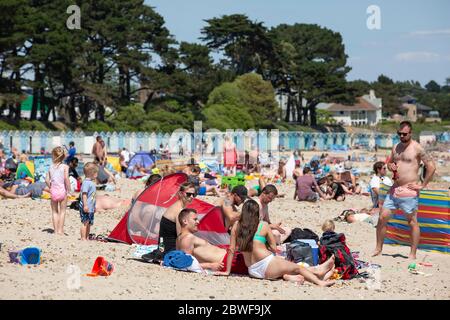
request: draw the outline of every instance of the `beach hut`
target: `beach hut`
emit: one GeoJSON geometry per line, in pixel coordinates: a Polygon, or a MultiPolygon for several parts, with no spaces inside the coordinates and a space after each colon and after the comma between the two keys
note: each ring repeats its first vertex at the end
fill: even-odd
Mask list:
{"type": "MultiPolygon", "coordinates": [[[[449,254],[450,252],[450,198],[447,191],[437,191],[425,190],[420,192],[417,218],[419,223],[421,234],[419,245],[419,249],[449,254]]],[[[387,226],[387,235],[383,243],[395,245],[410,245],[410,229],[407,221],[401,211],[397,210],[393,215],[387,226]]]]}

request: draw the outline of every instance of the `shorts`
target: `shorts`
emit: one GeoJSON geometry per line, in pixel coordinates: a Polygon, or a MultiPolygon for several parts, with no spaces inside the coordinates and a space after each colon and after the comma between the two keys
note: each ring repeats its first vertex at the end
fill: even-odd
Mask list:
{"type": "Polygon", "coordinates": [[[80,208],[80,215],[81,223],[84,224],[85,222],[89,222],[89,225],[93,225],[94,221],[94,212],[90,213],[87,213],[82,210],[82,208],[80,208]]]}
{"type": "Polygon", "coordinates": [[[203,186],[201,187],[199,187],[198,191],[198,195],[204,195],[202,196],[206,195],[206,192],[207,188],[203,186]]]}
{"type": "Polygon", "coordinates": [[[383,208],[386,208],[391,210],[400,209],[405,213],[407,214],[411,214],[417,211],[418,207],[418,197],[396,197],[392,194],[388,193],[384,201],[383,208]]]}
{"type": "MultiPolygon", "coordinates": [[[[230,272],[234,274],[248,275],[248,267],[246,266],[244,257],[242,253],[240,252],[236,252],[232,261],[231,271],[230,272]]],[[[228,250],[224,257],[222,262],[224,266],[223,267],[221,271],[226,271],[226,267],[228,254],[228,250]]]]}

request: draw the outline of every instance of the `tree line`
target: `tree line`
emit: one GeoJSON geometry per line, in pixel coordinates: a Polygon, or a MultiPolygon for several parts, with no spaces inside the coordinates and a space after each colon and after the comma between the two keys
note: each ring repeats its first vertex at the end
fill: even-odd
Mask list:
{"type": "Polygon", "coordinates": [[[380,81],[373,85],[363,81],[348,82],[345,77],[351,69],[348,64],[342,37],[339,33],[315,24],[282,24],[271,28],[240,13],[207,19],[199,43],[178,42],[166,27],[164,18],[142,0],[115,1],[111,0],[96,0],[74,1],[81,9],[81,30],[68,30],[66,8],[74,2],[67,0],[5,0],[0,3],[0,112],[9,108],[9,118],[20,120],[20,103],[24,98],[24,86],[32,89],[33,101],[29,120],[48,121],[50,114],[57,110],[65,115],[68,123],[72,128],[89,126],[90,114],[95,116],[94,126],[107,125],[117,130],[169,131],[181,127],[192,130],[193,120],[203,120],[207,128],[275,128],[280,121],[289,121],[289,114],[294,114],[296,123],[313,126],[317,124],[316,106],[320,102],[351,103],[366,87],[379,86],[381,92],[388,88],[389,94],[397,94],[398,88],[430,91],[414,84],[402,85],[380,81]],[[274,90],[285,93],[288,98],[287,111],[282,119],[275,99],[274,90]],[[140,93],[146,98],[143,104],[136,104],[140,93]],[[217,53],[222,58],[213,60],[213,53],[217,53]]]}

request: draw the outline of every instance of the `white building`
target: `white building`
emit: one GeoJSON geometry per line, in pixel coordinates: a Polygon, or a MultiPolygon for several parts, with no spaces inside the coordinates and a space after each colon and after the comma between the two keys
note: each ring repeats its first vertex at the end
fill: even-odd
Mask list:
{"type": "Polygon", "coordinates": [[[356,103],[351,106],[334,103],[322,103],[318,104],[317,109],[329,111],[338,124],[349,126],[367,125],[374,126],[380,122],[382,117],[382,99],[375,96],[374,90],[370,90],[370,93],[361,97],[356,98],[356,103]]]}

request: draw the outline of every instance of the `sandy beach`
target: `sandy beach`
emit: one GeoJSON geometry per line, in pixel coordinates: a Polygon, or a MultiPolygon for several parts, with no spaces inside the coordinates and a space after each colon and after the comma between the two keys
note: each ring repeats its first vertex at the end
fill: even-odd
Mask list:
{"type": "MultiPolygon", "coordinates": [[[[51,212],[49,200],[18,199],[14,200],[0,200],[0,240],[2,244],[0,254],[0,299],[161,299],[165,300],[184,299],[267,299],[271,300],[288,299],[302,300],[343,299],[357,300],[362,299],[450,299],[450,255],[419,250],[417,262],[431,263],[432,267],[418,266],[418,270],[428,275],[415,275],[407,272],[409,247],[385,245],[383,255],[373,258],[369,257],[375,246],[375,228],[367,223],[336,223],[336,231],[345,233],[349,249],[359,252],[360,260],[381,265],[378,284],[372,285],[362,278],[339,282],[331,288],[321,288],[308,284],[300,286],[293,283],[252,279],[247,277],[232,276],[228,278],[176,271],[132,259],[135,246],[95,241],[79,241],[80,220],[78,211],[68,209],[65,222],[65,237],[52,234],[51,212]],[[30,246],[36,246],[42,249],[42,264],[33,266],[25,266],[9,263],[8,250],[21,249],[30,246]],[[87,277],[97,256],[102,256],[115,265],[115,270],[110,277],[87,277]]],[[[324,201],[315,204],[293,201],[294,184],[278,185],[280,193],[285,193],[285,198],[279,198],[270,204],[270,215],[273,222],[280,222],[291,227],[310,228],[320,236],[322,221],[338,216],[344,209],[369,207],[371,202],[369,196],[348,196],[345,202],[324,201]]],[[[91,233],[108,235],[125,213],[126,206],[115,210],[97,213],[91,233]]],[[[134,180],[120,179],[118,184],[122,191],[98,193],[129,200],[134,192],[142,187],[142,183],[134,180]]],[[[448,189],[450,183],[438,180],[430,184],[430,189],[448,189]]],[[[438,176],[448,175],[448,166],[437,164],[438,176]]],[[[212,197],[200,197],[214,204],[219,199],[212,197]]],[[[372,163],[357,163],[361,167],[371,167],[372,163]]],[[[368,182],[369,176],[364,176],[362,180],[368,182]]]]}

